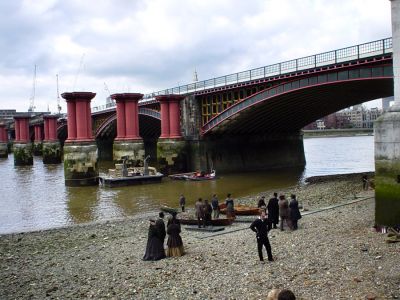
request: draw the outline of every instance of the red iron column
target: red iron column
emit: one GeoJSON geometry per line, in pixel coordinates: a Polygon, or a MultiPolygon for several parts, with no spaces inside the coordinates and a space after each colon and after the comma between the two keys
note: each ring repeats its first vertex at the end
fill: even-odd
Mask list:
{"type": "Polygon", "coordinates": [[[57,122],[58,116],[54,115],[47,115],[43,117],[44,121],[44,141],[57,141],[57,122]]]}
{"type": "Polygon", "coordinates": [[[161,117],[161,133],[160,138],[169,138],[170,134],[170,130],[169,111],[169,99],[167,95],[163,95],[161,96],[156,96],[156,101],[157,99],[160,103],[161,117]]]}
{"type": "Polygon", "coordinates": [[[0,142],[6,143],[8,139],[7,138],[6,125],[4,124],[0,124],[0,142]]]}
{"type": "Polygon", "coordinates": [[[66,142],[73,141],[92,141],[93,139],[91,128],[91,118],[90,103],[96,94],[89,92],[73,92],[71,93],[63,93],[62,96],[67,102],[67,115],[68,137],[66,142]]]}
{"type": "Polygon", "coordinates": [[[28,143],[30,142],[29,137],[29,122],[30,116],[16,116],[14,117],[15,123],[15,133],[16,137],[15,142],[22,143],[28,143]]]}
{"type": "Polygon", "coordinates": [[[8,140],[7,135],[6,125],[2,123],[0,123],[0,158],[7,158],[8,156],[8,146],[7,144],[8,140]]]}
{"type": "Polygon", "coordinates": [[[184,97],[182,96],[176,96],[170,100],[169,103],[169,114],[170,134],[170,138],[181,138],[182,136],[181,132],[180,117],[180,101],[184,99],[184,97]]]}
{"type": "Polygon", "coordinates": [[[117,101],[115,94],[110,97],[115,97],[112,99],[116,100],[116,104],[117,124],[117,135],[116,140],[122,140],[124,139],[126,134],[125,123],[125,102],[120,100],[119,98],[117,101]]]}
{"type": "Polygon", "coordinates": [[[43,138],[42,137],[41,125],[37,124],[35,125],[34,126],[34,141],[37,142],[41,142],[43,138]]]}

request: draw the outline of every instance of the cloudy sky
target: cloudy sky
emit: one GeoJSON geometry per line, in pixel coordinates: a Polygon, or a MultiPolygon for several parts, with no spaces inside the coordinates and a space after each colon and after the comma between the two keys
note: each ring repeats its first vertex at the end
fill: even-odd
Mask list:
{"type": "MultiPolygon", "coordinates": [[[[91,106],[103,105],[108,93],[129,92],[149,93],[189,83],[193,80],[193,71],[197,70],[199,80],[215,77],[318,53],[380,39],[391,36],[390,1],[385,0],[185,0],[26,0],[1,0],[0,5],[0,82],[1,92],[0,109],[14,109],[27,112],[33,93],[34,69],[37,65],[34,103],[37,111],[56,111],[57,103],[56,73],[58,77],[60,93],[67,91],[88,91],[98,93],[91,106]]],[[[66,111],[65,101],[61,98],[62,112],[66,111]]]]}

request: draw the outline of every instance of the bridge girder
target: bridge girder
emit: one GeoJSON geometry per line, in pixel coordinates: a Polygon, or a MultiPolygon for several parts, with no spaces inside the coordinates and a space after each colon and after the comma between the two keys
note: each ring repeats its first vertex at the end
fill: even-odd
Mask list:
{"type": "Polygon", "coordinates": [[[289,132],[296,132],[308,124],[320,118],[350,106],[363,103],[364,102],[393,95],[393,78],[369,78],[355,80],[339,81],[302,88],[268,98],[235,113],[204,134],[207,136],[230,135],[234,135],[289,132]]]}

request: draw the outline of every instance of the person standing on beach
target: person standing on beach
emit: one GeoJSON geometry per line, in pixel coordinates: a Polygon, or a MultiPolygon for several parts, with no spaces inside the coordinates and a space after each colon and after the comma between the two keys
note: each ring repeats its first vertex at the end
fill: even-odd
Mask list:
{"type": "Polygon", "coordinates": [[[184,249],[182,239],[180,235],[181,229],[180,222],[176,217],[177,213],[173,211],[172,216],[168,221],[167,226],[167,232],[168,236],[167,243],[168,248],[167,249],[167,256],[170,257],[178,257],[183,255],[184,253],[184,249]]]}
{"type": "Polygon", "coordinates": [[[276,229],[279,222],[279,210],[278,197],[277,199],[278,194],[276,192],[273,194],[273,198],[270,199],[267,206],[269,218],[273,225],[273,228],[276,229]]]}
{"type": "Polygon", "coordinates": [[[270,231],[271,227],[271,223],[267,217],[267,214],[263,209],[260,214],[260,217],[254,221],[253,222],[250,226],[250,229],[256,233],[258,251],[260,262],[264,262],[262,250],[263,245],[266,249],[268,257],[268,261],[273,261],[273,259],[271,247],[268,237],[268,232],[270,231]]]}
{"type": "Polygon", "coordinates": [[[234,209],[234,201],[231,197],[231,194],[229,193],[228,192],[227,197],[225,200],[226,208],[226,214],[227,218],[235,218],[234,209]]]}
{"type": "Polygon", "coordinates": [[[364,175],[362,176],[363,190],[368,190],[369,183],[368,176],[366,175],[364,175]]]}
{"type": "Polygon", "coordinates": [[[283,231],[283,224],[285,221],[287,225],[290,229],[289,220],[288,222],[289,214],[289,208],[288,201],[285,197],[284,195],[280,195],[278,204],[279,206],[279,215],[281,220],[280,223],[280,230],[283,231]]]}
{"type": "Polygon", "coordinates": [[[220,214],[219,207],[219,202],[216,194],[213,194],[212,198],[211,199],[211,204],[213,212],[213,219],[218,219],[219,217],[219,212],[220,214]]]}
{"type": "Polygon", "coordinates": [[[195,212],[198,222],[198,227],[201,228],[201,220],[205,219],[204,218],[204,212],[202,198],[198,198],[198,199],[195,204],[195,212]]]}
{"type": "Polygon", "coordinates": [[[163,218],[164,218],[164,214],[165,213],[161,212],[159,213],[159,217],[156,222],[157,232],[158,230],[160,240],[162,243],[162,245],[164,245],[165,237],[166,237],[166,233],[165,224],[163,218]]]}
{"type": "Polygon", "coordinates": [[[259,208],[264,209],[266,208],[265,197],[266,196],[262,196],[259,200],[257,206],[259,208]]]}
{"type": "MultiPolygon", "coordinates": [[[[153,261],[162,259],[166,257],[163,244],[164,239],[162,237],[163,232],[160,232],[155,220],[151,219],[150,221],[148,233],[148,238],[145,253],[143,259],[143,260],[148,261],[153,261]]],[[[164,234],[165,232],[165,227],[164,229],[164,234]]]]}
{"type": "Polygon", "coordinates": [[[293,230],[297,230],[298,228],[298,220],[302,217],[299,209],[299,205],[297,199],[296,200],[296,195],[292,194],[291,197],[291,199],[289,203],[289,214],[292,227],[293,230]]]}
{"type": "Polygon", "coordinates": [[[181,208],[182,212],[186,211],[185,210],[185,206],[186,200],[183,194],[181,194],[179,200],[179,204],[181,208]]]}
{"type": "Polygon", "coordinates": [[[211,223],[212,207],[209,203],[207,199],[204,200],[203,211],[203,226],[205,227],[211,225],[211,223]]]}

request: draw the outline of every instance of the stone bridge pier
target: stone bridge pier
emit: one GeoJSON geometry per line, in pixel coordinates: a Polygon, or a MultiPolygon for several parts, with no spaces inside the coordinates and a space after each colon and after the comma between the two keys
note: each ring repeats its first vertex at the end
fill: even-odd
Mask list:
{"type": "Polygon", "coordinates": [[[393,43],[393,63],[394,97],[394,105],[390,108],[388,112],[381,116],[374,124],[375,138],[375,199],[376,203],[375,214],[375,221],[377,225],[382,225],[391,226],[400,224],[400,0],[391,0],[392,35],[393,43]]]}
{"type": "Polygon", "coordinates": [[[68,124],[67,122],[68,137],[64,145],[64,173],[66,186],[81,186],[98,185],[98,174],[99,176],[98,163],[97,146],[92,134],[92,125],[90,103],[96,94],[89,92],[68,92],[61,95],[67,101],[67,106],[68,124]]]}
{"type": "Polygon", "coordinates": [[[29,130],[29,120],[31,116],[27,115],[14,116],[15,126],[15,138],[13,147],[14,157],[14,165],[17,166],[29,165],[33,165],[33,152],[32,145],[30,141],[29,130]]]}
{"type": "Polygon", "coordinates": [[[45,164],[57,164],[61,163],[61,146],[60,142],[57,137],[57,122],[58,116],[54,115],[46,115],[43,117],[44,121],[44,139],[42,148],[43,162],[45,164]]]}
{"type": "Polygon", "coordinates": [[[139,135],[138,101],[143,98],[143,94],[137,93],[123,93],[119,94],[114,94],[110,97],[116,101],[117,127],[117,136],[113,144],[113,158],[114,162],[121,161],[123,157],[127,157],[127,162],[133,166],[137,166],[143,163],[145,152],[143,140],[139,135]]]}
{"type": "Polygon", "coordinates": [[[180,104],[184,97],[179,95],[162,95],[155,98],[160,102],[161,116],[161,135],[157,144],[157,160],[160,170],[165,174],[170,174],[180,172],[183,170],[187,170],[189,160],[187,142],[183,137],[181,131],[181,121],[180,104]]]}

